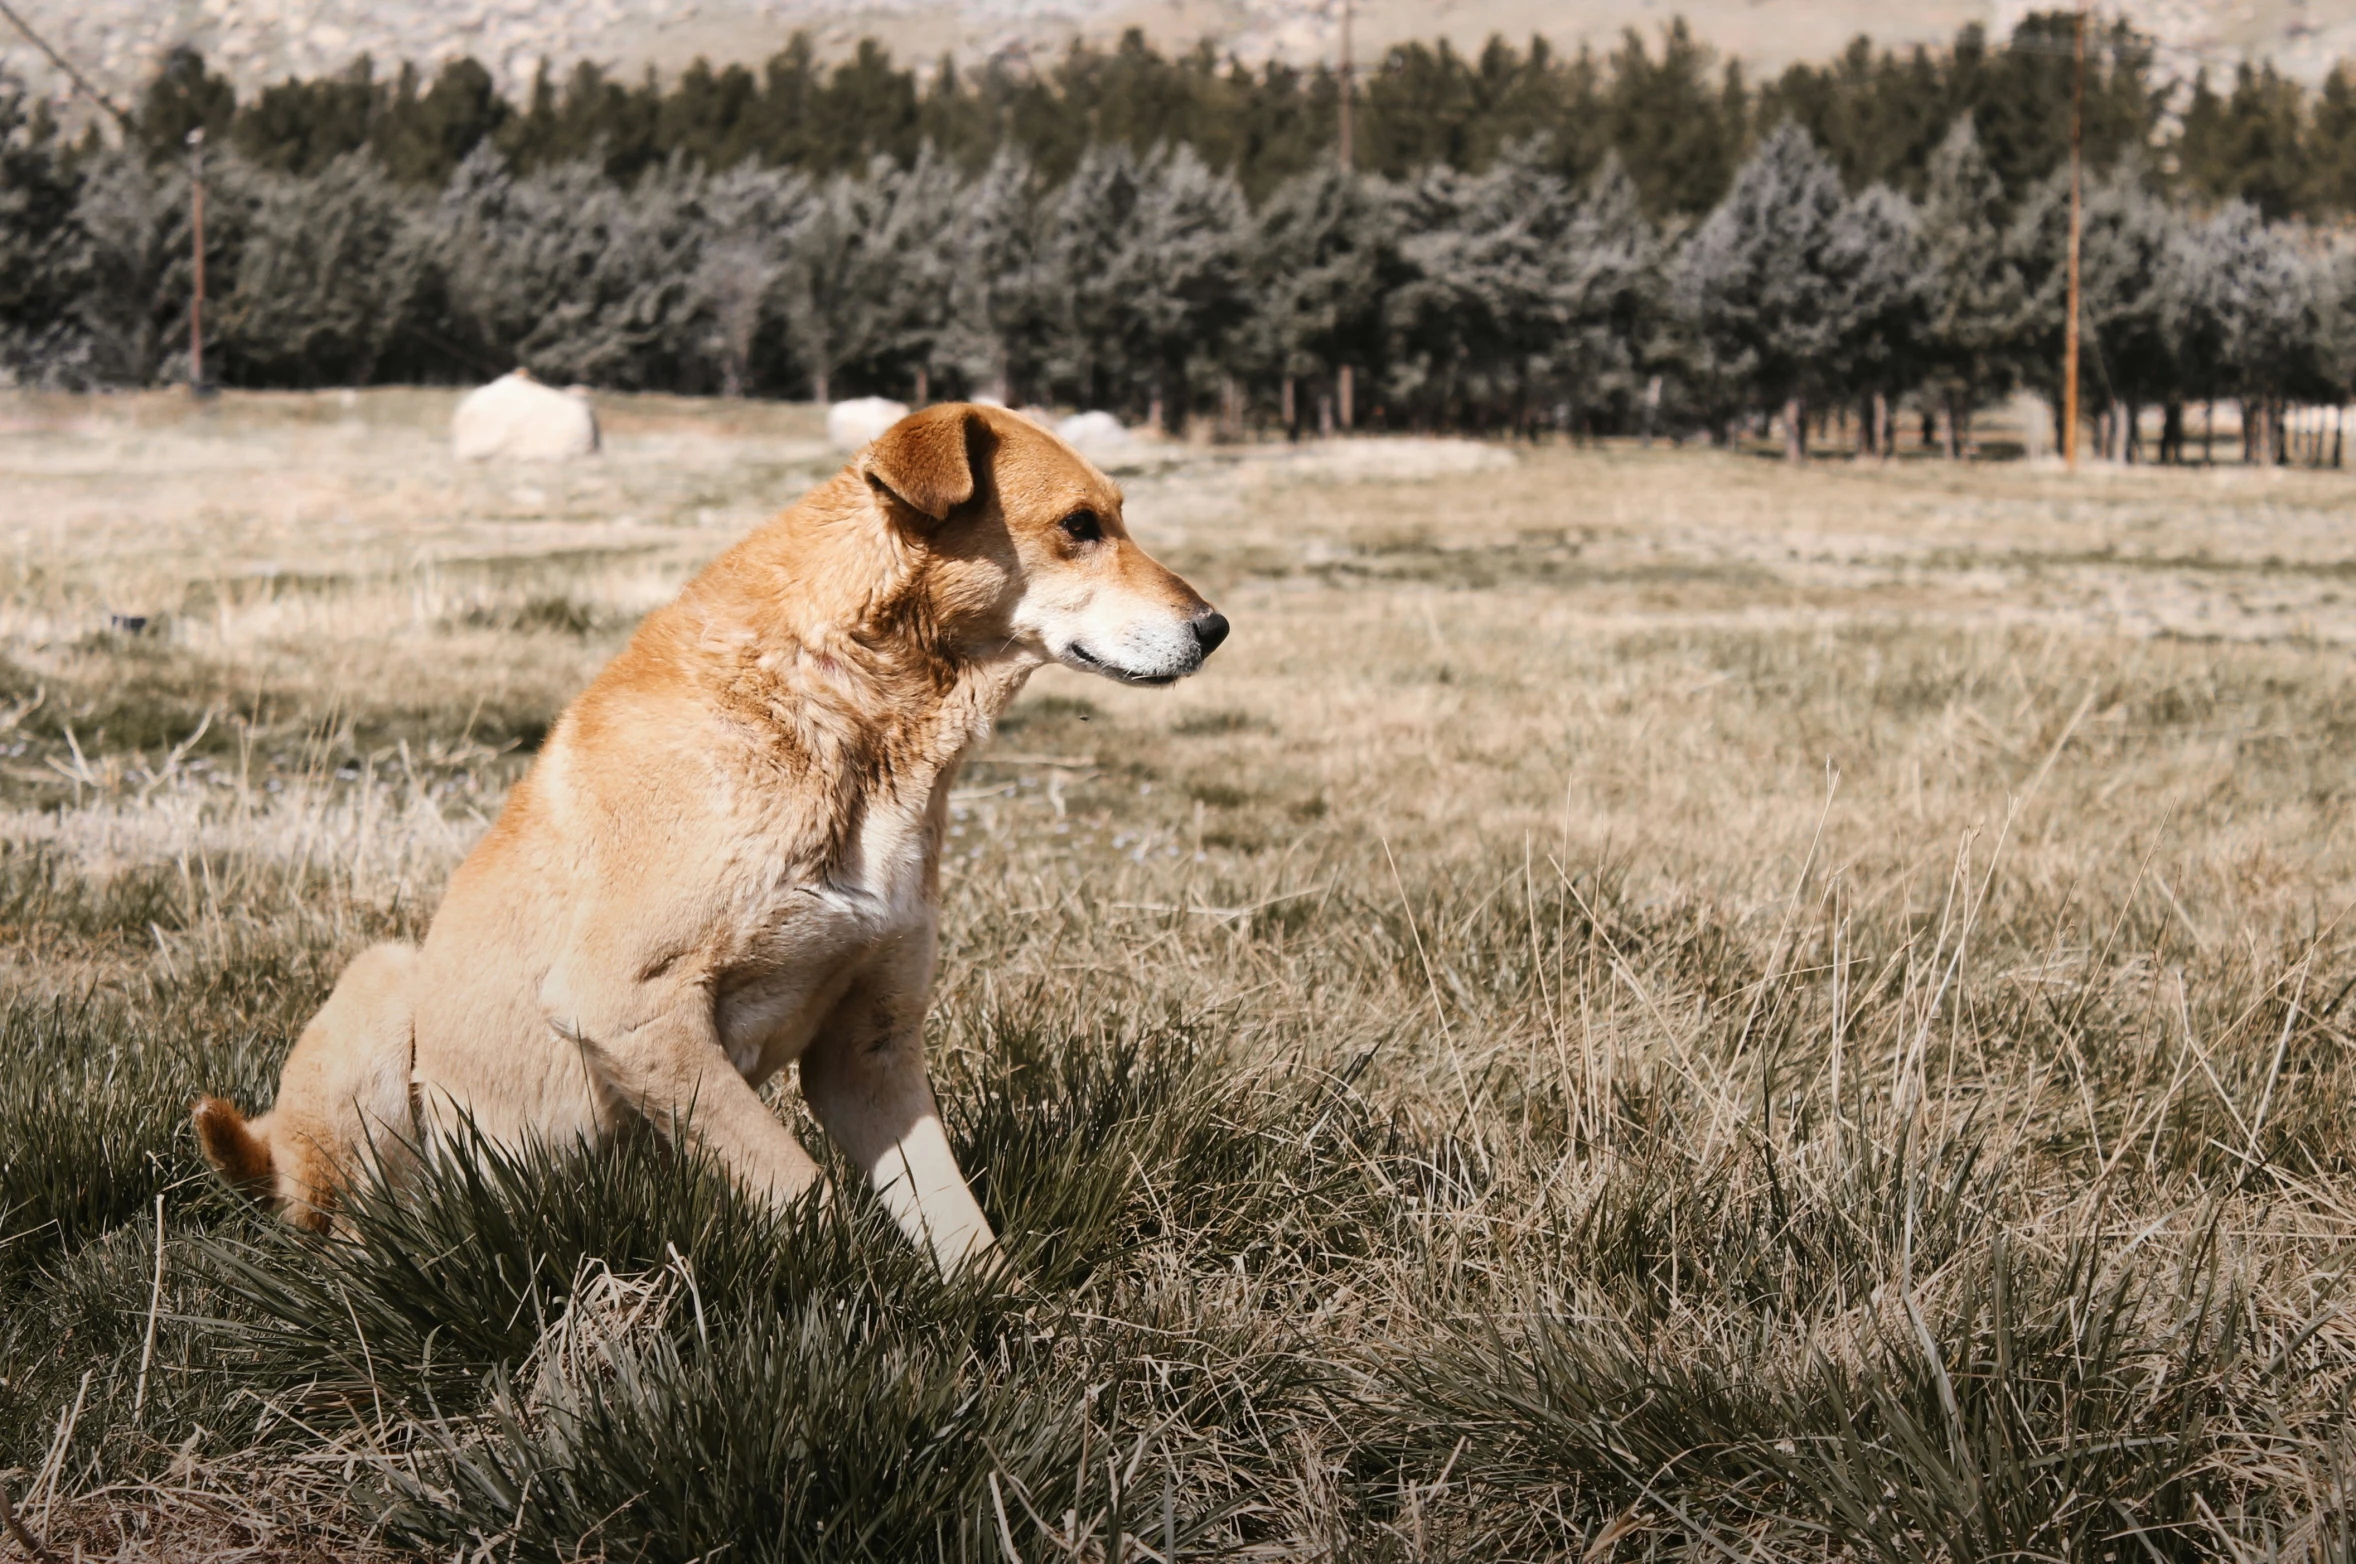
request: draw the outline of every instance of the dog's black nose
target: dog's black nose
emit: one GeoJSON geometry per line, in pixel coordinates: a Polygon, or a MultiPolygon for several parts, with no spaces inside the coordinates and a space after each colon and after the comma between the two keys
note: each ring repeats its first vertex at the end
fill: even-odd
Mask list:
{"type": "Polygon", "coordinates": [[[1211,611],[1191,621],[1191,627],[1203,654],[1206,658],[1220,646],[1229,633],[1229,621],[1221,614],[1211,611]]]}

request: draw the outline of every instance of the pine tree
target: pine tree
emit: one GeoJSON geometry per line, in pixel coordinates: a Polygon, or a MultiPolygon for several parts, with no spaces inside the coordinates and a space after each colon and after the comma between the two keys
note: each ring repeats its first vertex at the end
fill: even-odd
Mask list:
{"type": "Polygon", "coordinates": [[[2279,453],[2279,404],[2286,395],[2310,385],[2320,389],[2339,377],[2324,356],[2324,314],[2318,288],[2331,274],[2322,268],[2311,269],[2288,234],[2268,226],[2253,205],[2233,201],[2196,228],[2178,229],[2169,256],[2170,285],[2164,325],[2179,348],[2183,384],[2191,394],[2206,397],[2223,395],[2241,398],[2246,459],[2271,460],[2279,453]]]}
{"type": "Polygon", "coordinates": [[[753,77],[742,65],[732,64],[716,75],[707,61],[698,56],[659,101],[654,139],[657,150],[665,157],[683,157],[708,171],[731,167],[748,153],[746,122],[757,89],[753,77]]]}
{"type": "Polygon", "coordinates": [[[570,162],[519,175],[486,143],[464,161],[433,210],[419,262],[421,311],[440,301],[447,318],[420,324],[454,347],[474,374],[520,363],[542,379],[635,387],[679,385],[699,339],[693,279],[700,261],[696,173],[681,167],[665,169],[633,188],[616,185],[596,163],[570,162]]]}
{"type": "Polygon", "coordinates": [[[2086,193],[2081,261],[2083,306],[2081,359],[2090,371],[2094,390],[2110,403],[2111,456],[2127,461],[2137,455],[2134,438],[2143,406],[2166,399],[2178,381],[2173,348],[2166,325],[2175,216],[2153,193],[2142,168],[2123,162],[2086,193]]]}
{"type": "Polygon", "coordinates": [[[2356,392],[2356,249],[2342,242],[2307,257],[2307,269],[2316,318],[2316,335],[2306,356],[2311,360],[2312,377],[2305,388],[2315,400],[2344,406],[2356,392]]]}
{"type": "Polygon", "coordinates": [[[952,56],[942,54],[917,109],[919,143],[933,146],[970,177],[979,175],[999,148],[996,122],[982,93],[968,87],[952,56]]]}
{"type": "Polygon", "coordinates": [[[1031,161],[1017,147],[1001,147],[980,179],[968,188],[958,208],[952,246],[958,263],[952,270],[949,325],[939,348],[943,367],[962,376],[969,387],[1011,404],[1043,373],[1045,345],[1058,304],[1045,287],[1038,230],[1040,197],[1031,161]]]}
{"type": "MultiPolygon", "coordinates": [[[[87,346],[89,374],[100,384],[143,386],[186,376],[187,334],[193,279],[189,186],[184,164],[176,160],[150,164],[142,149],[128,146],[99,152],[84,165],[73,217],[72,323],[87,346]]],[[[235,273],[251,183],[232,156],[208,163],[207,252],[208,275],[227,278],[235,273]]],[[[207,330],[218,330],[217,315],[207,330]]]]}
{"type": "Polygon", "coordinates": [[[2223,224],[2237,225],[2251,215],[2248,208],[2230,206],[2207,221],[2178,223],[2172,232],[2163,295],[2163,325],[2174,348],[2175,380],[2172,390],[2177,398],[2208,403],[2232,394],[2234,382],[2228,343],[2236,327],[2230,317],[2236,290],[2218,273],[2232,246],[2219,242],[2223,224]]]}
{"type": "Polygon", "coordinates": [[[1925,327],[1930,291],[1917,209],[1903,194],[1877,183],[1850,200],[1838,216],[1825,258],[1843,292],[1837,306],[1842,325],[1834,369],[1835,390],[1863,399],[1860,411],[1861,449],[1877,449],[1889,399],[1920,383],[1925,367],[1925,327]]]}
{"type": "Polygon", "coordinates": [[[909,362],[927,362],[948,288],[947,270],[938,248],[948,237],[956,187],[954,169],[927,153],[914,169],[902,170],[885,157],[874,158],[864,178],[839,174],[812,192],[790,234],[778,287],[779,310],[788,341],[817,401],[831,400],[845,367],[862,366],[872,375],[892,374],[909,362]]]}
{"type": "MultiPolygon", "coordinates": [[[[2112,454],[2126,458],[2138,408],[2173,395],[2177,380],[2167,322],[2172,217],[2150,191],[2143,169],[2127,162],[2084,187],[2081,254],[2080,405],[2110,419],[2112,454]]],[[[2022,205],[2005,247],[2023,277],[2023,307],[2014,332],[2016,361],[2023,379],[2039,387],[2055,409],[2062,407],[2066,286],[2067,173],[2054,173],[2022,205]]]]}
{"type": "Polygon", "coordinates": [[[843,365],[867,353],[879,338],[888,305],[875,285],[878,269],[869,265],[868,245],[876,220],[866,182],[839,173],[812,193],[789,237],[779,284],[780,311],[793,355],[807,375],[810,398],[823,404],[834,399],[836,374],[843,365]]]}
{"type": "Polygon", "coordinates": [[[1329,160],[1281,185],[1259,211],[1252,241],[1251,296],[1255,302],[1247,358],[1255,371],[1280,386],[1279,409],[1288,425],[1297,427],[1303,411],[1296,387],[1304,377],[1323,384],[1344,364],[1372,364],[1380,351],[1383,297],[1399,273],[1394,205],[1386,182],[1354,174],[1329,160]]]}
{"type": "Polygon", "coordinates": [[[1365,83],[1365,126],[1359,142],[1367,166],[1397,180],[1439,165],[1461,171],[1472,168],[1473,123],[1478,107],[1472,73],[1445,38],[1430,46],[1416,41],[1394,47],[1365,83]]]}
{"type": "Polygon", "coordinates": [[[1400,251],[1407,275],[1389,297],[1386,311],[1391,334],[1389,392],[1400,401],[1420,406],[1428,417],[1528,425],[1563,377],[1557,362],[1572,310],[1570,272],[1580,248],[1573,235],[1581,206],[1570,184],[1542,166],[1542,149],[1524,146],[1481,176],[1432,169],[1406,189],[1400,251]]]}
{"type": "Polygon", "coordinates": [[[913,162],[919,148],[919,102],[913,72],[894,66],[887,50],[871,39],[862,39],[851,59],[837,66],[814,96],[808,124],[813,144],[804,166],[806,173],[849,172],[863,169],[875,156],[887,157],[904,167],[913,162]]]}
{"type": "Polygon", "coordinates": [[[955,369],[949,336],[954,280],[962,262],[953,252],[960,208],[968,185],[952,160],[926,145],[905,172],[895,172],[880,245],[898,307],[876,366],[891,384],[905,386],[919,404],[930,399],[933,374],[955,369]]]}
{"type": "Polygon", "coordinates": [[[599,177],[596,166],[579,164],[541,171],[522,182],[540,229],[558,240],[544,260],[555,274],[547,302],[534,329],[517,344],[517,357],[542,378],[631,389],[683,388],[693,359],[699,299],[691,287],[708,230],[700,218],[700,172],[677,159],[627,187],[599,177]]]}
{"type": "Polygon", "coordinates": [[[73,384],[87,375],[88,343],[72,323],[81,237],[74,221],[78,182],[62,156],[55,135],[26,113],[23,84],[0,72],[0,383],[73,384]]]}
{"type": "Polygon", "coordinates": [[[1802,126],[1838,165],[1852,190],[1879,182],[1918,195],[1932,154],[1955,116],[1946,73],[1926,49],[1918,47],[1905,62],[1887,51],[1876,56],[1868,39],[1860,36],[1827,68],[1797,62],[1759,93],[1758,118],[1766,124],[1788,119],[1802,126]]]}
{"type": "Polygon", "coordinates": [[[2317,220],[2356,213],[2356,75],[2345,62],[2335,68],[2319,91],[2309,125],[2306,152],[2309,175],[2307,202],[2308,213],[2317,220]]]}
{"type": "Polygon", "coordinates": [[[372,130],[371,144],[383,166],[397,181],[440,187],[472,152],[500,129],[510,112],[488,71],[469,57],[448,63],[421,96],[414,66],[404,65],[392,93],[372,130]]]}
{"type": "Polygon", "coordinates": [[[265,88],[254,101],[238,110],[230,136],[239,154],[260,169],[306,176],[316,175],[344,155],[367,146],[383,93],[374,80],[372,62],[364,55],[342,74],[307,82],[290,80],[265,88]]]}
{"type": "Polygon", "coordinates": [[[263,174],[254,179],[252,208],[234,277],[221,300],[219,318],[229,379],[262,385],[366,384],[406,314],[420,256],[405,240],[412,204],[365,152],[347,152],[313,177],[263,174]]]}
{"type": "Polygon", "coordinates": [[[1971,412],[2007,392],[2017,370],[2010,343],[2024,306],[2022,277],[2004,242],[2006,205],[2003,187],[1981,152],[1973,121],[1968,115],[1958,119],[1932,158],[1920,216],[1924,245],[1925,317],[1923,326],[1924,370],[1947,414],[1948,456],[1961,455],[1971,412]]]}
{"type": "Polygon", "coordinates": [[[1543,391],[1560,402],[1560,422],[1575,430],[1598,420],[1624,425],[1632,418],[1661,350],[1659,339],[1666,304],[1662,285],[1665,250],[1658,232],[1643,213],[1635,184],[1612,158],[1594,179],[1556,244],[1549,289],[1554,296],[1555,334],[1543,353],[1535,378],[1543,391]]]}
{"type": "Polygon", "coordinates": [[[2238,67],[2231,96],[2221,101],[2208,87],[2205,71],[2197,79],[2176,148],[2185,186],[2210,200],[2244,199],[2272,221],[2304,207],[2313,184],[2304,144],[2305,108],[2300,84],[2280,76],[2270,64],[2258,68],[2246,63],[2238,67]]]}
{"type": "MultiPolygon", "coordinates": [[[[2011,48],[1988,51],[1957,61],[1954,109],[1973,115],[1984,153],[2009,193],[2018,201],[2067,161],[2070,136],[2075,18],[2070,11],[2058,9],[2027,15],[2014,29],[2011,48]]],[[[2089,20],[2082,130],[2084,158],[2094,170],[2107,169],[2123,156],[2149,147],[2169,95],[2151,85],[2152,43],[2121,20],[2106,29],[2089,20]]]]}
{"type": "Polygon", "coordinates": [[[460,163],[437,195],[417,255],[421,270],[418,326],[475,376],[498,375],[518,366],[519,345],[536,329],[552,296],[584,262],[552,223],[537,195],[494,146],[480,143],[460,163]]]}
{"type": "Polygon", "coordinates": [[[1126,354],[1148,400],[1149,421],[1165,429],[1175,427],[1192,391],[1231,367],[1232,335],[1245,317],[1244,268],[1250,212],[1234,179],[1207,167],[1189,146],[1151,156],[1143,170],[1133,232],[1122,254],[1117,280],[1130,315],[1126,354]]]}
{"type": "Polygon", "coordinates": [[[1709,83],[1710,52],[1693,39],[1685,23],[1678,19],[1665,30],[1660,60],[1650,58],[1641,35],[1631,28],[1611,62],[1611,79],[1602,101],[1611,145],[1639,190],[1646,210],[1657,217],[1707,212],[1725,195],[1741,157],[1748,125],[1748,99],[1738,68],[1730,63],[1717,89],[1709,83]]]}
{"type": "Polygon", "coordinates": [[[807,33],[796,32],[782,49],[763,64],[759,91],[746,110],[745,137],[753,155],[766,164],[810,172],[815,168],[813,116],[818,84],[814,44],[807,33]]]}
{"type": "Polygon", "coordinates": [[[1781,407],[1787,459],[1803,460],[1806,403],[1834,388],[1843,343],[1850,332],[1848,283],[1832,250],[1846,203],[1837,171],[1799,128],[1788,123],[1775,131],[1738,173],[1726,198],[1695,231],[1679,256],[1674,287],[1679,310],[1691,324],[1717,373],[1749,389],[1754,406],[1781,407]]]}
{"type": "Polygon", "coordinates": [[[1055,311],[1049,372],[1086,408],[1124,402],[1140,368],[1128,355],[1134,340],[1132,305],[1122,282],[1145,178],[1138,156],[1125,143],[1091,146],[1045,211],[1042,280],[1055,311]]]}
{"type": "Polygon", "coordinates": [[[704,230],[701,251],[689,285],[692,312],[701,324],[701,351],[723,396],[744,396],[762,381],[760,355],[764,332],[773,323],[789,242],[809,195],[809,184],[797,173],[742,164],[709,178],[701,193],[704,230]]]}

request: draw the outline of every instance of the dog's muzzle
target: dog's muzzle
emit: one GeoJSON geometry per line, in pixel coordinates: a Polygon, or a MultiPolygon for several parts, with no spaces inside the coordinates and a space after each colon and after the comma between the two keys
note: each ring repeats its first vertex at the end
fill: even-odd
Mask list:
{"type": "Polygon", "coordinates": [[[1159,655],[1143,665],[1111,656],[1105,656],[1076,641],[1067,646],[1059,660],[1072,667],[1129,684],[1153,686],[1168,685],[1199,670],[1210,654],[1226,639],[1230,628],[1228,620],[1218,612],[1208,610],[1177,628],[1177,635],[1165,639],[1159,655]]]}

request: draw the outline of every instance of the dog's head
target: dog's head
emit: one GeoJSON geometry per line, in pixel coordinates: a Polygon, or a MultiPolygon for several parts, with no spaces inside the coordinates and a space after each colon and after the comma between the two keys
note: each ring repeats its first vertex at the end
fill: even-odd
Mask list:
{"type": "Polygon", "coordinates": [[[1119,487],[1063,441],[1018,413],[979,405],[942,404],[904,418],[869,445],[856,466],[887,521],[924,551],[928,611],[945,646],[961,655],[984,656],[1005,647],[1127,683],[1163,685],[1196,671],[1227,634],[1228,622],[1180,578],[1147,555],[1126,530],[1119,487]]]}

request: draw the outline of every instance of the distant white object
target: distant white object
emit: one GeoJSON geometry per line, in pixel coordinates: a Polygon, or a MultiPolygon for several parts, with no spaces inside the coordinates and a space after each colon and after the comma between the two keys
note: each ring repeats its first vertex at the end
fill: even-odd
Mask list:
{"type": "Polygon", "coordinates": [[[1136,444],[1135,437],[1113,414],[1098,409],[1071,415],[1055,426],[1055,431],[1066,443],[1083,452],[1120,450],[1136,444]]]}
{"type": "Polygon", "coordinates": [[[559,390],[539,383],[521,368],[473,391],[460,401],[453,417],[453,448],[458,459],[472,461],[500,458],[518,461],[555,461],[577,459],[600,451],[600,429],[585,390],[559,390]]]}
{"type": "Polygon", "coordinates": [[[1297,475],[1340,481],[1403,482],[1430,480],[1510,470],[1518,460],[1511,449],[1501,444],[1464,439],[1390,436],[1329,439],[1305,444],[1283,459],[1285,469],[1297,475]]]}
{"type": "Polygon", "coordinates": [[[2003,416],[2016,425],[2020,433],[2024,458],[2034,461],[2054,456],[2053,421],[2051,404],[2034,392],[2018,391],[2003,406],[2003,416]]]}
{"type": "Polygon", "coordinates": [[[1006,401],[989,393],[977,393],[969,399],[974,405],[1002,409],[1007,407],[1006,401]]]}
{"type": "Polygon", "coordinates": [[[828,411],[826,427],[829,442],[839,450],[859,451],[909,413],[910,409],[901,402],[873,396],[832,403],[828,411]]]}

